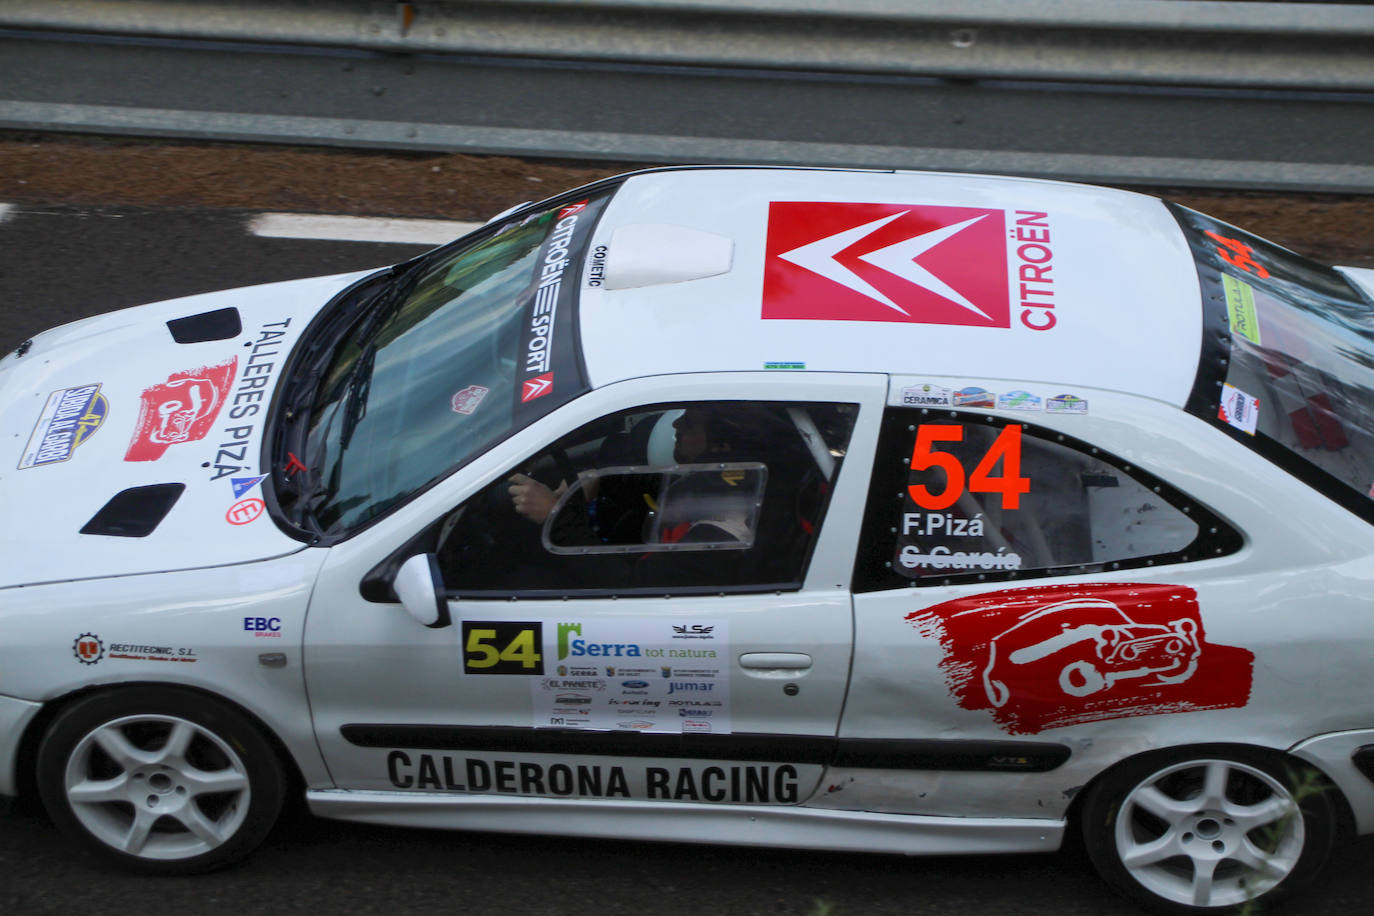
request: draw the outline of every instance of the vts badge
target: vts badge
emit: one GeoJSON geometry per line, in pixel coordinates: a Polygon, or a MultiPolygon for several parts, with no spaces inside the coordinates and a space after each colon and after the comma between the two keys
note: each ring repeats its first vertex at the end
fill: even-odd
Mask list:
{"type": "Polygon", "coordinates": [[[925,205],[815,202],[772,202],[769,213],[762,314],[764,319],[803,319],[883,321],[1003,328],[1010,327],[1006,218],[1003,210],[925,205]]]}

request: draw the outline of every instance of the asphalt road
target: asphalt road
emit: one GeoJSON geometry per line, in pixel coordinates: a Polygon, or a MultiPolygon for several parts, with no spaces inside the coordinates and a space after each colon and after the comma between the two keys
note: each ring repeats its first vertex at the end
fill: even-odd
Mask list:
{"type": "MultiPolygon", "coordinates": [[[[321,821],[299,813],[288,818],[255,857],[222,873],[183,879],[148,879],[104,870],[71,850],[41,814],[23,807],[0,814],[0,914],[241,912],[246,913],[429,913],[699,916],[706,914],[784,914],[846,916],[974,913],[1009,916],[1137,913],[1098,881],[1080,851],[1046,856],[910,858],[789,851],[403,830],[321,821]]],[[[245,213],[25,207],[0,222],[0,352],[50,325],[140,302],[243,284],[379,266],[418,253],[418,246],[260,239],[245,233],[245,213]]],[[[1364,865],[1374,853],[1374,837],[1352,844],[1317,887],[1284,911],[1300,915],[1367,912],[1374,876],[1364,865]]]]}
{"type": "MultiPolygon", "coordinates": [[[[0,913],[148,914],[228,911],[259,914],[305,912],[334,914],[459,912],[472,916],[555,914],[570,916],[687,916],[763,914],[798,916],[897,916],[955,914],[1092,916],[1138,913],[1101,886],[1082,856],[917,858],[548,838],[381,828],[300,817],[285,825],[249,860],[221,873],[178,879],[139,878],[93,868],[64,846],[54,828],[35,814],[0,815],[0,913]]],[[[1305,913],[1359,910],[1355,893],[1334,899],[1325,893],[1326,908],[1306,909],[1305,913]]]]}
{"type": "Polygon", "coordinates": [[[250,214],[228,211],[190,211],[21,205],[0,221],[0,352],[6,352],[31,335],[52,326],[123,307],[221,289],[384,266],[423,252],[426,246],[258,238],[245,229],[250,214]]]}

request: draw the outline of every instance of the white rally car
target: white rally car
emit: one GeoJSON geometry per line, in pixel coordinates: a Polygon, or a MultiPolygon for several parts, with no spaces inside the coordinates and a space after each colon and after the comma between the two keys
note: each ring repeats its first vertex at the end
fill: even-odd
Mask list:
{"type": "Polygon", "coordinates": [[[604,181],[500,217],[476,233],[391,270],[228,291],[125,310],[43,333],[0,361],[0,503],[5,514],[0,609],[0,794],[39,793],[55,822],[90,848],[146,873],[203,871],[249,853],[271,828],[288,787],[300,785],[316,814],[391,824],[903,853],[1048,852],[1078,829],[1106,880],[1135,898],[1173,909],[1217,910],[1282,893],[1311,878],[1344,832],[1374,833],[1374,700],[1355,677],[1374,655],[1374,304],[1374,270],[1329,269],[1198,213],[1141,195],[1052,182],[948,174],[743,168],[654,170],[604,181]]]}

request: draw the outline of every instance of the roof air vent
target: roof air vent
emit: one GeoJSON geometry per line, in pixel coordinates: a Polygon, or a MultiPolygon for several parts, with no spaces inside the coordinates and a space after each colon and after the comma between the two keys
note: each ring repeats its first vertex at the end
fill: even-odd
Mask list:
{"type": "Polygon", "coordinates": [[[230,339],[238,336],[243,331],[240,316],[237,308],[230,307],[169,320],[166,323],[173,338],[178,344],[186,344],[230,339]]]}
{"type": "Polygon", "coordinates": [[[667,224],[638,224],[619,227],[613,232],[607,253],[603,287],[609,291],[683,282],[722,274],[731,270],[733,255],[733,239],[693,228],[667,224]]]}

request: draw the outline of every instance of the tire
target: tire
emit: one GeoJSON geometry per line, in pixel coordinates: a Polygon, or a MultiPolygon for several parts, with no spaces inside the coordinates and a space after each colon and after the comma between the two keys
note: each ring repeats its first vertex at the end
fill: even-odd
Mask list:
{"type": "Polygon", "coordinates": [[[140,686],[97,693],[78,701],[55,717],[40,746],[37,761],[37,788],[50,817],[69,838],[105,860],[136,872],[165,875],[198,873],[225,866],[252,852],[272,829],[281,808],[285,783],[281,762],[271,744],[245,716],[213,697],[179,688],[140,686]]]}
{"type": "Polygon", "coordinates": [[[1311,767],[1278,754],[1231,746],[1203,747],[1135,758],[1110,771],[1089,789],[1084,799],[1081,827],[1089,856],[1101,876],[1120,893],[1161,913],[1227,913],[1251,903],[1257,909],[1311,881],[1329,858],[1338,836],[1337,802],[1330,788],[1311,767]]]}

